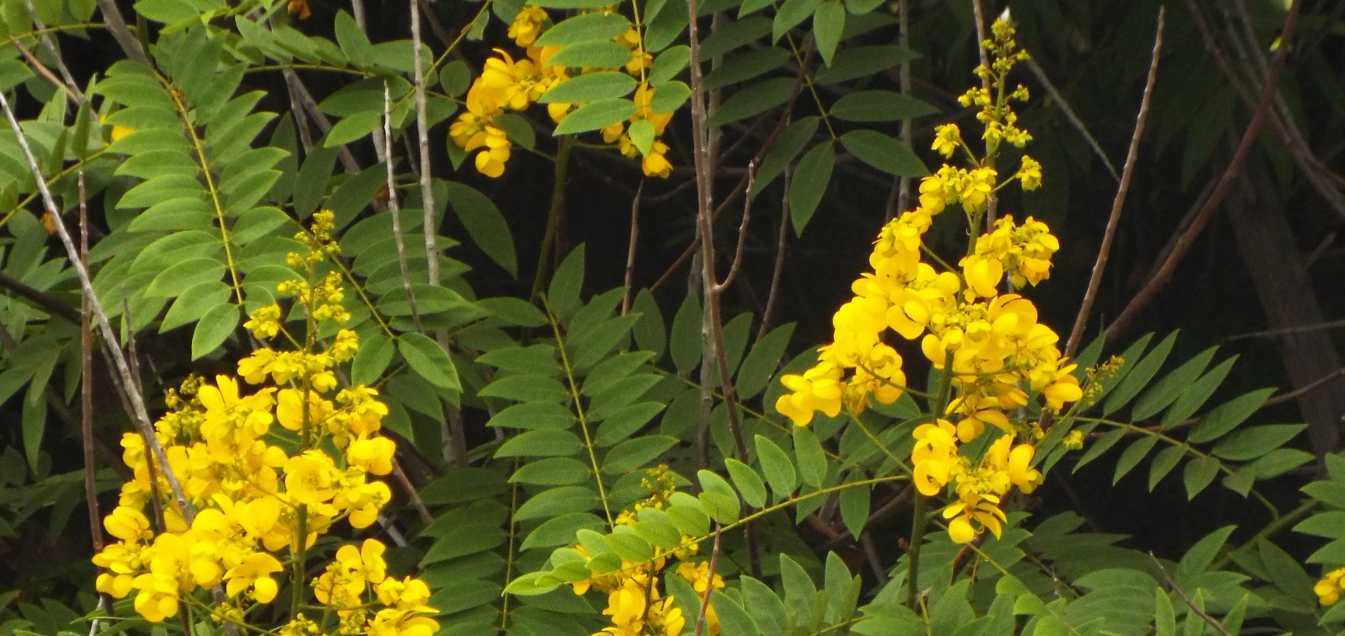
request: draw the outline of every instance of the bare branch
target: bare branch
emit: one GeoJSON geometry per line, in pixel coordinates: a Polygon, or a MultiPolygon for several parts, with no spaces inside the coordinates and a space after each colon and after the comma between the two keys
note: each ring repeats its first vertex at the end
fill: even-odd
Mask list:
{"type": "Polygon", "coordinates": [[[756,160],[752,159],[747,168],[747,177],[742,216],[738,232],[738,237],[734,255],[730,268],[723,281],[714,285],[714,294],[721,294],[729,288],[739,272],[745,250],[745,246],[751,215],[751,206],[756,170],[756,160]]]}
{"type": "Polygon", "coordinates": [[[631,203],[630,224],[624,283],[624,289],[621,308],[621,315],[625,315],[629,312],[634,285],[633,281],[639,231],[639,217],[642,193],[645,181],[641,179],[631,203]]]}
{"type": "Polygon", "coordinates": [[[1100,286],[1102,276],[1108,261],[1117,226],[1131,184],[1138,155],[1138,150],[1146,125],[1158,67],[1162,51],[1166,7],[1159,7],[1151,60],[1134,129],[1117,191],[1115,195],[1102,240],[1082,302],[1080,306],[1064,352],[1065,357],[1072,356],[1079,345],[1100,286]]]}
{"type": "Polygon", "coordinates": [[[395,174],[392,156],[390,117],[390,92],[386,80],[383,85],[384,89],[384,102],[381,140],[385,145],[382,153],[386,167],[386,186],[388,190],[388,212],[391,216],[391,222],[403,289],[409,304],[413,320],[418,330],[423,331],[411,279],[401,225],[399,204],[395,179],[395,174]]]}
{"type": "Polygon", "coordinates": [[[1108,330],[1107,339],[1114,340],[1127,331],[1139,313],[1149,305],[1170,281],[1176,269],[1197,238],[1208,224],[1229,192],[1265,120],[1274,96],[1291,44],[1302,2],[1297,0],[1287,13],[1282,31],[1280,48],[1264,80],[1259,103],[1233,155],[1211,194],[1206,200],[1190,226],[1178,236],[1171,252],[1146,284],[1132,299],[1108,330]]]}

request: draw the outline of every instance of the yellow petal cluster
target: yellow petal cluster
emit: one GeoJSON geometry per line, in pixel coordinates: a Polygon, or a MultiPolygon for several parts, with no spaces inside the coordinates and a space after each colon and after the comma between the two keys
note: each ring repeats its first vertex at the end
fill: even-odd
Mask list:
{"type": "MultiPolygon", "coordinates": [[[[656,58],[646,49],[639,29],[633,27],[611,40],[631,51],[627,61],[617,68],[569,67],[550,63],[550,59],[562,48],[558,46],[534,46],[552,20],[546,9],[527,3],[518,10],[508,28],[508,35],[525,53],[518,61],[507,50],[494,49],[495,55],[487,59],[481,73],[468,89],[465,101],[466,108],[450,126],[450,139],[459,147],[475,155],[473,162],[478,172],[492,178],[502,177],[511,154],[512,144],[504,127],[499,125],[499,115],[509,111],[524,111],[539,101],[547,91],[572,77],[595,72],[624,72],[639,82],[632,98],[636,108],[630,117],[601,131],[604,142],[613,145],[624,157],[641,158],[642,170],[646,176],[668,178],[673,167],[668,158],[669,146],[660,139],[672,117],[672,113],[655,110],[655,89],[649,84],[647,75],[656,58]]],[[[558,124],[573,110],[585,104],[552,101],[546,104],[548,116],[558,124]]],[[[615,10],[609,7],[593,11],[609,13],[615,10]]]]}
{"type": "MultiPolygon", "coordinates": [[[[133,608],[148,621],[161,622],[177,615],[184,604],[215,605],[211,615],[220,620],[240,621],[252,606],[272,603],[293,562],[304,560],[305,550],[342,520],[355,529],[369,527],[392,496],[387,485],[370,477],[391,473],[396,444],[379,432],[387,409],[370,386],[339,386],[334,365],[352,357],[358,348],[358,336],[341,328],[323,351],[319,328],[346,321],[339,279],[320,274],[313,253],[329,253],[332,217],[326,211],[316,214],[312,232],[302,233],[310,253],[289,255],[306,273],[306,278],[287,281],[309,326],[301,349],[286,352],[263,347],[238,363],[238,376],[218,375],[211,382],[192,376],[166,395],[168,410],[155,424],[154,441],[167,459],[166,467],[138,433],[122,436],[123,458],[133,477],[121,487],[119,505],[103,520],[109,534],[116,539],[91,559],[100,569],[95,588],[119,600],[134,593],[133,608]],[[168,477],[171,472],[194,512],[179,508],[168,477]],[[225,602],[217,605],[206,590],[222,591],[225,602]],[[145,509],[154,510],[153,524],[145,509]]],[[[348,633],[429,634],[435,631],[424,583],[407,579],[377,593],[385,608],[374,612],[366,602],[363,586],[349,597],[366,612],[348,633]]],[[[362,582],[378,585],[385,577],[381,543],[367,539],[362,547],[341,546],[332,565],[314,584],[315,595],[325,603],[340,596],[330,591],[331,571],[358,571],[362,582]]],[[[278,304],[255,310],[249,329],[269,339],[284,331],[278,304]]],[[[319,633],[315,623],[296,616],[280,633],[319,633]]]]}
{"type": "Polygon", "coordinates": [[[1322,606],[1330,606],[1338,602],[1345,587],[1345,568],[1338,568],[1327,573],[1314,585],[1313,590],[1322,606]]]}
{"type": "MultiPolygon", "coordinates": [[[[872,269],[851,284],[853,295],[833,316],[833,342],[820,348],[817,364],[801,373],[781,377],[787,392],[777,399],[776,409],[799,426],[807,425],[817,411],[834,417],[844,409],[857,416],[872,401],[888,405],[900,397],[907,383],[897,345],[918,342],[920,353],[948,378],[946,407],[913,431],[913,483],[924,497],[950,491],[956,499],[942,511],[953,540],[966,543],[986,529],[998,536],[1005,518],[1000,504],[1011,491],[1032,492],[1042,477],[1031,465],[1036,450],[1024,434],[1039,435],[1039,425],[1021,421],[1026,408],[1036,400],[1043,411],[1059,411],[1084,397],[1072,363],[1059,351],[1059,335],[1041,321],[1030,299],[1012,292],[1047,280],[1059,241],[1045,224],[1030,216],[1019,225],[1011,214],[1003,216],[977,237],[991,197],[1002,187],[994,164],[1000,139],[1021,147],[1031,136],[1017,127],[1010,101],[1026,99],[1026,89],[1004,90],[1008,72],[1024,55],[1014,49],[1012,26],[1001,20],[987,44],[995,61],[977,73],[992,80],[992,91],[974,87],[964,97],[964,105],[980,107],[978,119],[987,130],[985,156],[978,159],[954,123],[938,126],[931,149],[947,158],[964,154],[973,164],[962,168],[948,163],[920,181],[918,205],[883,226],[868,261],[872,269]],[[936,216],[952,205],[961,206],[972,232],[971,247],[953,270],[922,243],[936,216]],[[961,449],[993,429],[997,437],[973,461],[961,449]]],[[[1025,190],[1041,185],[1040,164],[1025,155],[1015,177],[1025,190]]]]}

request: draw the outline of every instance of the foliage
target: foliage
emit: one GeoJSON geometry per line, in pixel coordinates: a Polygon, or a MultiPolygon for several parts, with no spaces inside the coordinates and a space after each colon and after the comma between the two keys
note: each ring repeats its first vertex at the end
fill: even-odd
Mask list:
{"type": "Polygon", "coordinates": [[[74,549],[56,560],[14,566],[15,588],[0,593],[0,631],[20,633],[769,634],[1236,633],[1245,628],[1328,634],[1345,621],[1344,457],[1300,449],[1301,423],[1266,423],[1274,389],[1236,390],[1235,355],[1222,355],[1195,329],[1148,334],[1118,346],[1100,334],[1076,355],[1058,342],[1062,316],[1038,305],[1048,286],[1091,258],[1091,246],[1067,239],[1059,207],[1080,156],[1042,122],[1045,99],[1029,99],[1028,50],[1061,36],[1039,6],[996,20],[958,54],[938,50],[952,32],[976,33],[972,5],[906,2],[923,21],[899,28],[896,7],[866,0],[485,0],[378,11],[287,2],[136,1],[132,32],[100,0],[3,0],[0,33],[15,50],[0,63],[0,89],[24,118],[0,139],[1,407],[7,427],[0,470],[0,538],[74,549]],[[893,187],[889,221],[871,204],[837,260],[848,285],[823,331],[775,319],[780,263],[761,311],[720,316],[720,293],[745,288],[742,255],[768,252],[749,224],[773,205],[781,264],[787,240],[830,235],[841,222],[828,199],[846,195],[855,174],[893,187]],[[1072,482],[1118,494],[1135,473],[1147,493],[1253,502],[1254,523],[1212,521],[1157,547],[1102,527],[1075,499],[1072,482]],[[677,209],[673,229],[731,227],[712,216],[743,200],[737,235],[686,249],[694,270],[684,289],[635,282],[641,205],[736,179],[737,187],[677,209]],[[629,244],[569,243],[575,216],[606,224],[600,199],[631,187],[629,244]],[[86,338],[81,266],[117,338],[86,338]],[[939,80],[918,97],[903,76],[914,70],[939,80]],[[144,396],[157,421],[138,423],[131,397],[144,396]],[[580,195],[577,174],[610,186],[580,195]],[[974,68],[972,89],[941,96],[974,68]],[[684,180],[708,160],[724,173],[684,180]],[[932,122],[916,145],[911,121],[932,122]]]}

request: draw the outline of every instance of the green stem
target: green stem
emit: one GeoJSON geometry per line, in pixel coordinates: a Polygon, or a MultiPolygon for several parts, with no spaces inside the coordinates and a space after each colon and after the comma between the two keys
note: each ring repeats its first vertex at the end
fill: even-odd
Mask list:
{"type": "Polygon", "coordinates": [[[304,583],[306,578],[305,568],[306,548],[308,531],[307,526],[307,506],[301,504],[298,511],[298,545],[294,562],[294,579],[292,583],[292,594],[291,621],[296,617],[303,600],[304,583]]]}
{"type": "Polygon", "coordinates": [[[575,142],[573,136],[563,136],[559,143],[555,160],[552,196],[541,245],[538,254],[537,267],[531,296],[535,298],[541,293],[545,281],[554,263],[558,262],[560,257],[558,236],[561,231],[560,225],[563,221],[565,202],[565,187],[568,176],[569,159],[575,142]]]}

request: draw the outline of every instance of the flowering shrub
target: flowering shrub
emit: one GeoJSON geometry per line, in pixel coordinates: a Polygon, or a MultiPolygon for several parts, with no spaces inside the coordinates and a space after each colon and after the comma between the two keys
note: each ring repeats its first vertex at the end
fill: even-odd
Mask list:
{"type": "MultiPolygon", "coordinates": [[[[1334,251],[1329,233],[1303,265],[1266,201],[1341,200],[1329,155],[1314,155],[1341,122],[1303,119],[1338,101],[1325,55],[1336,15],[1300,2],[1270,5],[1027,3],[834,0],[483,0],[395,5],[147,0],[135,3],[37,0],[3,5],[0,105],[9,126],[0,159],[0,422],[0,546],[1,562],[0,633],[232,636],[499,634],[649,635],[1334,633],[1345,623],[1345,469],[1333,414],[1307,398],[1330,390],[1340,371],[1282,392],[1267,387],[1263,351],[1237,343],[1268,335],[1230,287],[1295,300],[1334,251]],[[1249,270],[1229,280],[1222,250],[1196,283],[1221,298],[1216,322],[1197,294],[1164,308],[1163,325],[1198,323],[1196,330],[1132,336],[1137,316],[1164,285],[1192,285],[1179,263],[1221,205],[1249,270]],[[1152,240],[1177,219],[1131,209],[1177,209],[1207,176],[1206,195],[1164,249],[1152,240]],[[1156,25],[1153,56],[1140,55],[1135,27],[1156,25]],[[1133,98],[1141,105],[1132,130],[1112,110],[1133,98]],[[1200,342],[1259,354],[1252,365],[1200,342]],[[1110,163],[1128,131],[1126,163],[1110,163]],[[1218,144],[1240,138],[1225,163],[1218,144]]],[[[1329,363],[1328,347],[1292,326],[1294,348],[1329,363]]]]}

